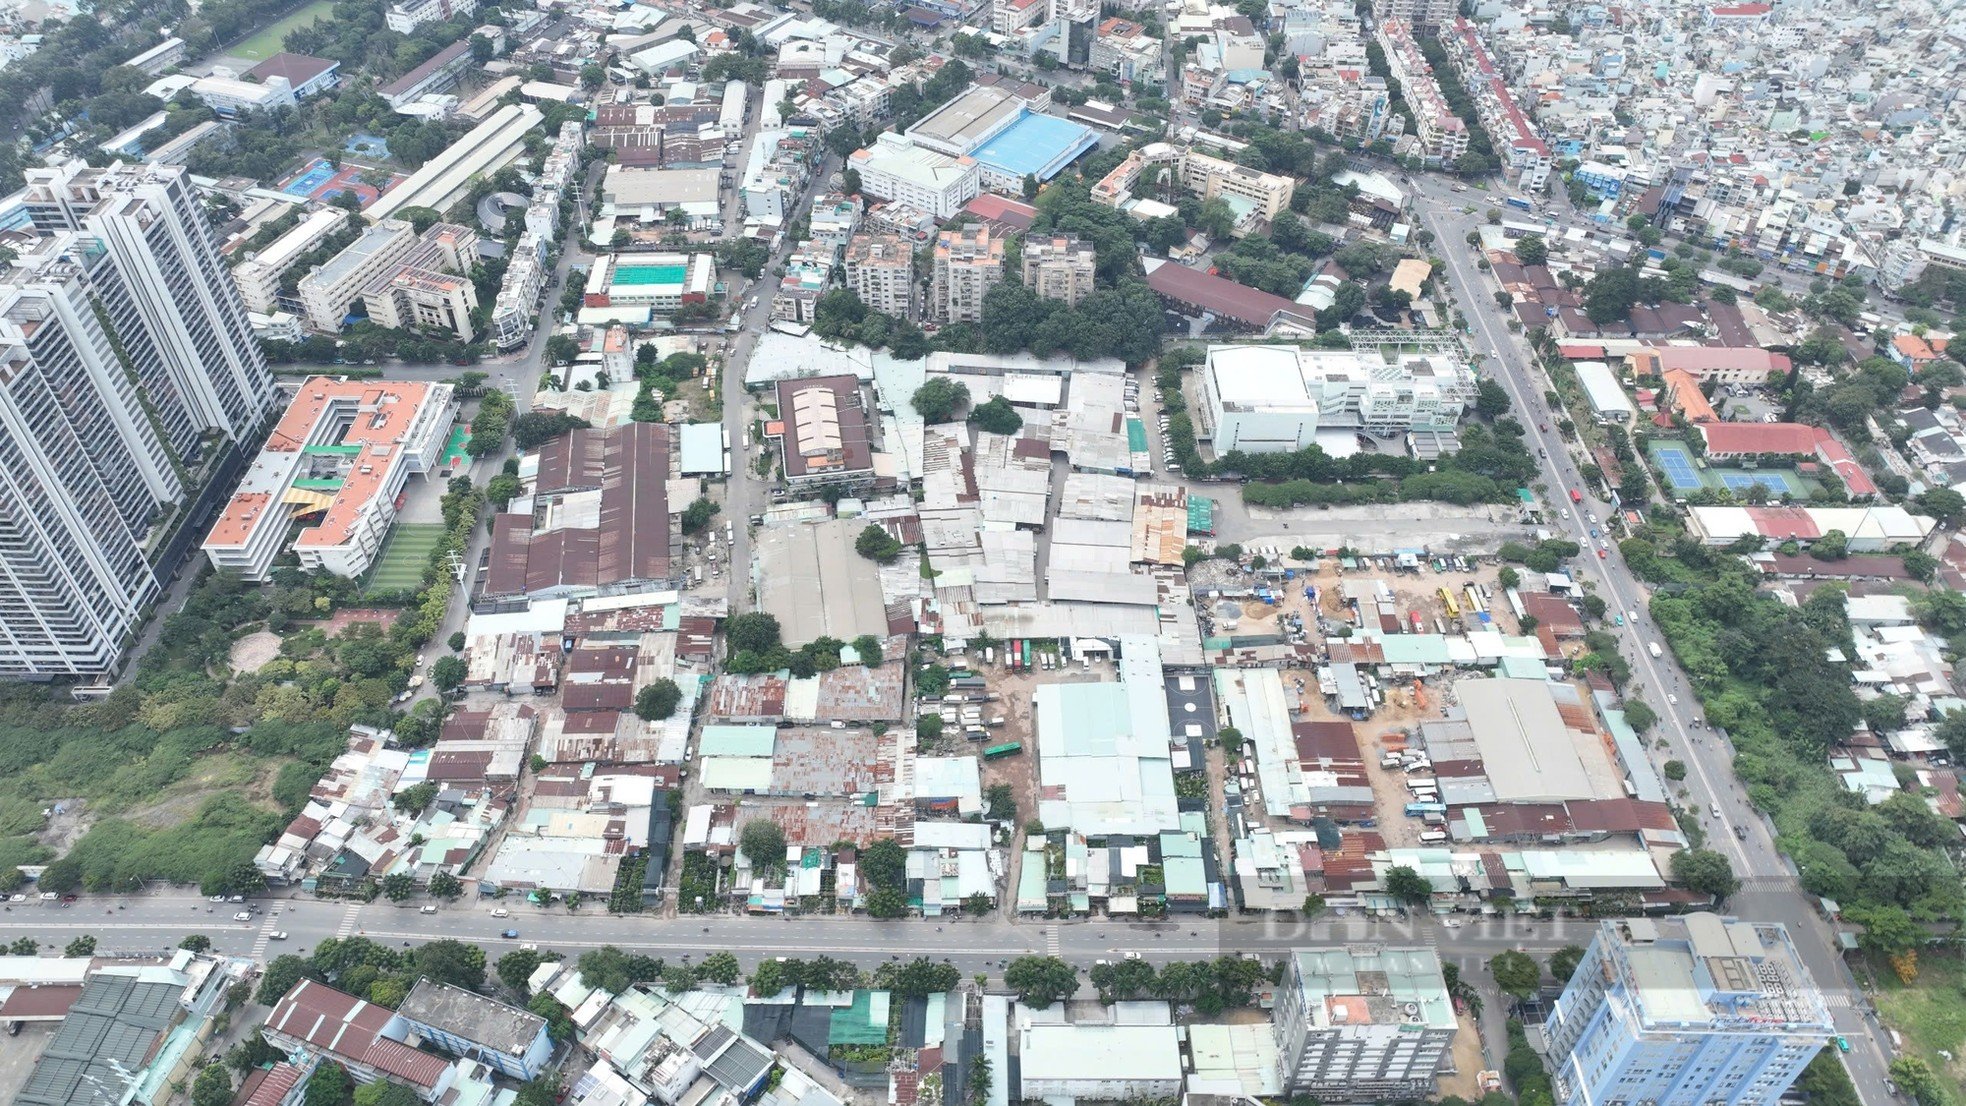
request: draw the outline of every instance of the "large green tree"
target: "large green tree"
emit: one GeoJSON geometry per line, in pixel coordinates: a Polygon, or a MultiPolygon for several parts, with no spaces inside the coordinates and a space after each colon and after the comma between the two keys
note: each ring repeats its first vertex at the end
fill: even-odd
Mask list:
{"type": "Polygon", "coordinates": [[[1031,955],[1019,957],[1011,961],[1004,973],[1004,984],[1018,993],[1019,1001],[1034,1007],[1045,1007],[1072,996],[1078,988],[1078,968],[1058,958],[1031,955]]]}

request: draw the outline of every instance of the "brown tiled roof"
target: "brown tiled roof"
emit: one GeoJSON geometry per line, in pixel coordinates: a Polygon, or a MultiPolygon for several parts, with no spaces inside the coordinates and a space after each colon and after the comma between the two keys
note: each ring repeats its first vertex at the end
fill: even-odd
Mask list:
{"type": "Polygon", "coordinates": [[[1280,311],[1309,316],[1309,311],[1289,300],[1239,283],[1173,262],[1166,262],[1155,267],[1146,275],[1146,283],[1157,294],[1182,304],[1206,310],[1254,329],[1266,328],[1280,311]]]}
{"type": "Polygon", "coordinates": [[[443,1059],[380,1036],[394,1012],[310,979],[304,979],[277,1002],[266,1022],[267,1028],[302,1041],[340,1060],[379,1071],[425,1092],[435,1087],[448,1063],[443,1059]]]}
{"type": "Polygon", "coordinates": [[[27,1019],[54,1019],[64,1017],[80,996],[83,989],[82,985],[46,984],[38,986],[15,986],[0,1005],[0,1020],[27,1019]]]}

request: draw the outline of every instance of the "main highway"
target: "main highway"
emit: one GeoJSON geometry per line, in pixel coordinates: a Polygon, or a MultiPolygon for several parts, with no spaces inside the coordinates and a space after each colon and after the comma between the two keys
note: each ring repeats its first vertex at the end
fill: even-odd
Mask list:
{"type": "Polygon", "coordinates": [[[596,906],[570,912],[562,905],[536,906],[519,899],[364,903],[272,894],[255,897],[251,910],[173,889],[128,896],[84,896],[67,908],[30,898],[0,912],[0,944],[27,936],[55,949],[82,935],[96,937],[99,954],[156,954],[197,933],[210,938],[215,951],[267,959],[285,953],[306,954],[328,938],[362,937],[400,947],[448,936],[481,945],[492,959],[526,944],[575,956],[584,950],[611,944],[670,959],[729,950],[748,966],[771,957],[835,957],[870,968],[899,956],[946,958],[968,973],[988,971],[1019,955],[1056,955],[1081,966],[1134,953],[1149,961],[1188,960],[1248,952],[1270,958],[1300,944],[1368,941],[1435,945],[1474,982],[1486,982],[1485,961],[1499,951],[1519,948],[1543,955],[1566,944],[1587,945],[1593,926],[1589,921],[1473,920],[1451,930],[1432,917],[1376,920],[1358,916],[1325,916],[1306,924],[1285,918],[1179,919],[1149,923],[1088,920],[1011,922],[994,913],[980,919],[872,920],[861,914],[789,918],[727,915],[613,915],[596,906]]]}
{"type": "Polygon", "coordinates": [[[1636,612],[1617,633],[1633,670],[1633,690],[1654,708],[1660,719],[1651,736],[1665,739],[1668,748],[1654,753],[1657,760],[1678,759],[1688,766],[1685,804],[1706,829],[1710,847],[1726,854],[1744,887],[1726,903],[1728,910],[1748,919],[1785,924],[1813,981],[1825,994],[1838,1031],[1852,1046],[1842,1057],[1866,1106],[1886,1103],[1884,1035],[1839,951],[1827,924],[1776,849],[1769,823],[1753,808],[1732,772],[1732,751],[1723,735],[1701,724],[1701,708],[1669,652],[1654,658],[1650,645],[1663,642],[1647,611],[1648,591],[1623,562],[1609,528],[1615,509],[1586,484],[1560,426],[1564,414],[1545,405],[1546,377],[1534,366],[1527,342],[1507,326],[1514,314],[1496,305],[1496,286],[1476,264],[1480,252],[1466,243],[1468,233],[1487,224],[1487,209],[1499,205],[1499,196],[1474,190],[1456,194],[1448,179],[1414,175],[1415,207],[1423,226],[1435,235],[1433,249],[1445,262],[1447,279],[1480,349],[1491,354],[1501,371],[1487,373],[1504,385],[1528,432],[1530,444],[1542,452],[1553,527],[1583,546],[1579,575],[1615,611],[1636,612]],[[1600,559],[1585,515],[1596,519],[1607,554],[1600,559]],[[1574,488],[1584,499],[1573,508],[1569,494],[1574,488]]]}

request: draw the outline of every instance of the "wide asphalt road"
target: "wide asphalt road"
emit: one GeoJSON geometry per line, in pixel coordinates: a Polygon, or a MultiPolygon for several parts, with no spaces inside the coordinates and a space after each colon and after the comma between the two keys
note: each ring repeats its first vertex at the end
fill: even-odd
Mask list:
{"type": "Polygon", "coordinates": [[[1695,723],[1701,710],[1669,652],[1655,659],[1650,644],[1664,645],[1646,610],[1648,591],[1629,571],[1607,534],[1607,554],[1600,560],[1586,521],[1568,499],[1573,488],[1582,494],[1581,511],[1604,523],[1614,511],[1585,484],[1558,427],[1562,415],[1543,404],[1546,379],[1532,365],[1526,341],[1508,330],[1513,314],[1495,305],[1496,287],[1474,264],[1478,253],[1465,242],[1468,232],[1486,224],[1486,210],[1500,199],[1474,190],[1454,194],[1448,181],[1415,176],[1415,205],[1423,224],[1432,232],[1456,297],[1473,330],[1477,346],[1494,354],[1489,373],[1506,387],[1534,445],[1547,454],[1542,463],[1558,516],[1550,524],[1585,547],[1580,574],[1613,609],[1628,612],[1624,628],[1606,627],[1620,636],[1633,672],[1632,689],[1660,715],[1650,737],[1666,739],[1669,748],[1654,759],[1678,758],[1688,766],[1687,801],[1709,833],[1709,846],[1727,855],[1744,888],[1727,902],[1727,910],[1744,918],[1784,924],[1815,983],[1824,993],[1837,1029],[1853,1046],[1842,1057],[1866,1106],[1882,1106],[1891,1100],[1884,1088],[1887,1060],[1874,1014],[1837,950],[1829,928],[1776,849],[1766,820],[1752,808],[1731,769],[1732,753],[1723,735],[1695,723]]]}
{"type": "Polygon", "coordinates": [[[1268,959],[1305,944],[1368,941],[1440,947],[1443,958],[1461,964],[1470,981],[1485,977],[1485,960],[1499,951],[1519,948],[1544,953],[1567,944],[1587,945],[1594,927],[1588,921],[1475,920],[1450,928],[1430,917],[1387,920],[1332,916],[1306,924],[1284,919],[1193,919],[1153,923],[1006,921],[994,913],[983,920],[929,919],[882,921],[859,916],[784,917],[611,915],[592,905],[577,912],[529,905],[517,900],[437,903],[434,915],[420,912],[425,901],[354,903],[307,898],[256,897],[250,922],[232,920],[244,907],[171,891],[135,896],[85,896],[69,908],[30,902],[11,904],[0,916],[0,944],[28,936],[57,949],[78,936],[95,936],[99,955],[160,953],[194,932],[210,937],[217,952],[268,959],[282,953],[306,954],[326,938],[360,936],[400,946],[449,937],[482,945],[493,959],[525,943],[575,956],[583,950],[612,944],[657,956],[678,958],[722,950],[735,953],[748,967],[766,958],[832,956],[870,968],[898,956],[947,958],[968,973],[990,969],[1010,958],[1032,954],[1057,955],[1082,967],[1134,953],[1153,961],[1186,960],[1249,952],[1268,959]]]}

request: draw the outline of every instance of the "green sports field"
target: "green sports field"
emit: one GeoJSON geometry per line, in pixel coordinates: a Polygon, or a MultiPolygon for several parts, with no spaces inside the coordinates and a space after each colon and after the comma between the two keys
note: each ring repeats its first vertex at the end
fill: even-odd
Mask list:
{"type": "Polygon", "coordinates": [[[332,13],[333,5],[332,0],[314,0],[261,31],[226,48],[222,53],[226,56],[256,61],[262,61],[281,51],[285,36],[292,30],[308,25],[332,13]]]}
{"type": "Polygon", "coordinates": [[[441,523],[398,523],[389,537],[365,585],[365,592],[370,595],[413,589],[419,585],[431,554],[443,540],[445,529],[441,523]]]}

